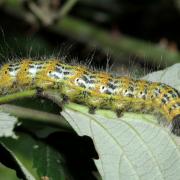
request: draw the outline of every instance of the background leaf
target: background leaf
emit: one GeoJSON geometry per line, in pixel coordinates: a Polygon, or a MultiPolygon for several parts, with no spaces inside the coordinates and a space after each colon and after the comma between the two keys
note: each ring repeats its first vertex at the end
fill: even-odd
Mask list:
{"type": "Polygon", "coordinates": [[[50,180],[62,179],[62,180],[67,178],[71,179],[71,178],[66,171],[64,160],[61,154],[52,147],[47,144],[40,141],[34,139],[29,135],[23,133],[19,133],[18,136],[20,137],[16,140],[9,138],[7,138],[1,139],[2,146],[9,152],[16,162],[20,168],[20,169],[23,174],[28,180],[32,179],[36,179],[37,180],[47,176],[50,180]]]}
{"type": "Polygon", "coordinates": [[[0,110],[0,137],[11,137],[15,138],[16,137],[13,131],[14,127],[17,122],[17,118],[8,114],[9,113],[1,112],[0,110]]]}
{"type": "Polygon", "coordinates": [[[175,88],[179,91],[180,91],[180,63],[176,63],[178,64],[175,64],[163,70],[150,73],[143,77],[143,79],[155,82],[161,82],[169,85],[175,88]]]}
{"type": "Polygon", "coordinates": [[[7,180],[18,180],[18,178],[16,176],[16,172],[11,169],[10,169],[6,167],[0,163],[0,179],[7,180]]]}

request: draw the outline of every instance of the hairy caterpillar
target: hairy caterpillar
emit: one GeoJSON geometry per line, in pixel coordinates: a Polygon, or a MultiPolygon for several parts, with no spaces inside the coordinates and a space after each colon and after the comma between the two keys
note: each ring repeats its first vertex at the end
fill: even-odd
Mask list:
{"type": "Polygon", "coordinates": [[[143,80],[135,80],[128,77],[114,77],[110,74],[103,72],[99,72],[87,69],[86,67],[80,65],[76,66],[70,65],[55,59],[50,59],[43,61],[36,61],[29,59],[23,59],[22,61],[14,63],[8,63],[3,65],[0,69],[0,94],[4,94],[14,92],[20,89],[31,89],[39,87],[44,89],[49,88],[56,88],[64,97],[68,97],[70,101],[83,104],[89,107],[90,112],[93,112],[96,108],[109,109],[115,111],[119,117],[123,111],[131,111],[150,112],[154,109],[164,115],[169,123],[171,123],[175,129],[180,129],[180,96],[177,90],[165,84],[156,82],[151,82],[143,80]]]}

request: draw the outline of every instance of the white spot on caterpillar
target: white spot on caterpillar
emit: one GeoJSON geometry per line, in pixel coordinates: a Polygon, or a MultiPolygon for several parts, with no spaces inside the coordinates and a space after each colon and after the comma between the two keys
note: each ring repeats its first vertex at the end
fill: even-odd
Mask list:
{"type": "Polygon", "coordinates": [[[85,86],[86,88],[86,84],[85,81],[79,78],[76,78],[74,82],[76,84],[74,85],[81,86],[85,86]]]}
{"type": "Polygon", "coordinates": [[[35,77],[36,73],[41,70],[42,66],[43,65],[36,64],[32,64],[33,67],[29,67],[29,68],[28,72],[33,76],[31,77],[35,77]]]}
{"type": "Polygon", "coordinates": [[[107,89],[107,86],[106,88],[103,84],[103,86],[100,86],[100,93],[105,93],[107,89]]]}
{"type": "Polygon", "coordinates": [[[18,72],[18,70],[13,70],[15,71],[9,71],[9,75],[12,77],[16,77],[16,76],[18,72]]]}
{"type": "Polygon", "coordinates": [[[59,72],[54,71],[52,72],[48,72],[47,76],[48,75],[50,77],[52,77],[58,79],[63,79],[64,78],[64,74],[63,73],[59,73],[59,72]]]}
{"type": "Polygon", "coordinates": [[[93,84],[87,83],[86,86],[87,89],[91,89],[95,88],[95,84],[93,84]]]}
{"type": "Polygon", "coordinates": [[[36,74],[38,70],[37,71],[37,66],[36,66],[32,68],[28,68],[30,69],[28,70],[30,74],[34,77],[36,74]]]}
{"type": "Polygon", "coordinates": [[[93,89],[95,86],[95,84],[90,83],[86,83],[83,79],[79,78],[76,78],[74,82],[75,84],[76,85],[82,87],[84,87],[86,89],[93,89]]]}
{"type": "Polygon", "coordinates": [[[103,85],[104,86],[100,86],[100,93],[113,94],[114,94],[114,90],[111,88],[109,88],[103,85]]]}

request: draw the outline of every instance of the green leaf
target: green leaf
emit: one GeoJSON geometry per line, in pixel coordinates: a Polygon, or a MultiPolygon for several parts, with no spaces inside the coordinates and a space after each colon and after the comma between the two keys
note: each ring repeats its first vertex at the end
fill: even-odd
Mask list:
{"type": "Polygon", "coordinates": [[[16,172],[13,170],[6,167],[0,163],[0,179],[5,180],[18,180],[18,178],[16,176],[16,172]]]}
{"type": "Polygon", "coordinates": [[[50,146],[49,145],[42,142],[34,139],[30,136],[26,134],[21,133],[17,135],[20,137],[17,139],[7,138],[1,139],[1,143],[11,155],[14,159],[20,168],[25,177],[29,180],[29,179],[36,180],[41,179],[41,177],[47,177],[51,180],[62,179],[62,180],[67,178],[68,174],[66,169],[64,160],[60,153],[55,149],[50,146]]]}
{"type": "Polygon", "coordinates": [[[13,131],[14,128],[16,123],[17,123],[17,118],[8,114],[9,113],[1,112],[0,110],[0,137],[11,137],[15,138],[16,137],[13,131]]]}
{"type": "MultiPolygon", "coordinates": [[[[103,110],[98,110],[95,115],[89,114],[87,108],[83,106],[71,103],[67,105],[62,113],[61,113],[64,117],[71,125],[80,136],[86,135],[92,138],[94,144],[99,156],[99,160],[94,160],[97,167],[103,179],[107,180],[111,179],[120,180],[125,180],[130,179],[134,180],[138,179],[145,180],[155,179],[162,180],[168,179],[179,180],[180,174],[180,148],[179,137],[175,137],[169,130],[167,127],[163,127],[159,125],[156,117],[152,115],[133,113],[125,113],[121,118],[117,118],[114,112],[103,110]]],[[[149,75],[149,80],[164,81],[170,85],[175,87],[179,87],[179,69],[180,64],[177,64],[161,72],[157,72],[153,74],[152,79],[149,75]]]]}

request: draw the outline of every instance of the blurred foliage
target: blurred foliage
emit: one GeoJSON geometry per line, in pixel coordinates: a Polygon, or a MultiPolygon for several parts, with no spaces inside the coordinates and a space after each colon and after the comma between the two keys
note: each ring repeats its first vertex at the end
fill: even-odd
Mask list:
{"type": "Polygon", "coordinates": [[[1,164],[0,165],[0,179],[11,180],[9,179],[14,180],[18,180],[18,178],[16,176],[16,172],[15,171],[8,168],[1,164]]]}
{"type": "Polygon", "coordinates": [[[0,20],[3,33],[1,40],[7,42],[9,48],[1,42],[1,46],[11,55],[13,49],[13,55],[19,57],[20,52],[22,56],[28,56],[31,50],[31,56],[59,55],[63,55],[71,54],[71,57],[78,57],[79,60],[85,59],[85,60],[93,58],[93,65],[105,67],[107,57],[111,57],[110,64],[125,64],[128,70],[129,62],[142,67],[147,66],[150,70],[157,69],[179,62],[179,58],[178,47],[180,43],[179,34],[179,27],[175,25],[179,18],[179,9],[175,0],[144,1],[140,0],[133,1],[117,0],[102,0],[98,1],[92,0],[61,0],[44,1],[38,0],[28,0],[24,1],[14,0],[9,0],[5,1],[1,0],[1,12],[0,20]],[[75,5],[67,9],[67,3],[75,5]],[[51,28],[56,29],[56,34],[51,28]],[[88,21],[88,25],[83,23],[88,21]],[[63,11],[63,18],[61,11],[63,11]]]}

